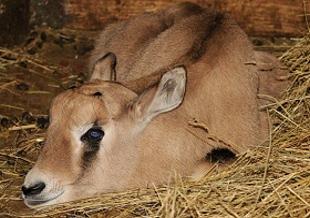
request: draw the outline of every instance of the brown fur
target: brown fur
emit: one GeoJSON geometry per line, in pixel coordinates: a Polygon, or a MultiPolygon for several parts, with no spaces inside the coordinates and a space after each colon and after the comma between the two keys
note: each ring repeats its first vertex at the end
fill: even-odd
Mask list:
{"type": "Polygon", "coordinates": [[[272,55],[265,52],[255,52],[255,56],[258,70],[259,80],[260,78],[259,89],[259,94],[271,96],[275,98],[279,98],[281,93],[288,85],[288,72],[287,68],[280,63],[278,59],[273,56],[272,55]]]}
{"type": "Polygon", "coordinates": [[[263,113],[259,111],[260,102],[257,96],[259,92],[277,95],[282,87],[275,84],[270,90],[265,82],[276,81],[272,79],[278,70],[265,74],[265,63],[277,64],[276,60],[262,53],[255,53],[245,33],[226,15],[222,16],[204,11],[197,6],[184,4],[156,14],[149,14],[111,26],[103,32],[97,48],[93,55],[94,60],[91,65],[100,64],[99,69],[106,69],[105,73],[109,74],[113,65],[113,58],[99,60],[108,52],[114,52],[117,62],[115,66],[118,83],[99,80],[93,80],[79,88],[67,91],[56,98],[51,107],[51,124],[48,131],[46,144],[37,163],[26,178],[25,184],[30,185],[39,178],[48,181],[52,174],[54,182],[65,191],[61,196],[47,204],[62,202],[94,195],[103,192],[123,190],[127,188],[140,187],[167,182],[175,172],[182,176],[197,175],[197,170],[207,169],[212,165],[204,158],[212,149],[220,147],[227,148],[238,154],[246,151],[264,141],[268,130],[263,113]],[[84,146],[79,137],[96,122],[105,130],[105,135],[101,142],[99,150],[89,167],[82,168],[82,155],[84,146]],[[171,72],[183,70],[169,70],[180,64],[184,64],[187,71],[186,89],[184,99],[181,91],[172,98],[175,86],[185,81],[180,77],[176,80],[171,72]],[[209,132],[191,127],[187,123],[194,118],[204,122],[209,132]],[[176,104],[168,110],[158,110],[171,99],[183,97],[182,105],[176,104]],[[170,83],[163,83],[166,75],[173,77],[170,83]],[[162,102],[154,101],[162,98],[162,102]]]}
{"type": "Polygon", "coordinates": [[[96,44],[95,49],[90,60],[89,69],[92,71],[96,62],[103,56],[110,52],[114,53],[117,57],[116,73],[119,82],[132,81],[161,70],[166,70],[170,67],[197,59],[202,51],[204,42],[214,27],[217,15],[213,12],[203,9],[197,5],[190,3],[185,3],[172,7],[155,14],[144,14],[130,20],[110,25],[104,30],[96,44]]]}

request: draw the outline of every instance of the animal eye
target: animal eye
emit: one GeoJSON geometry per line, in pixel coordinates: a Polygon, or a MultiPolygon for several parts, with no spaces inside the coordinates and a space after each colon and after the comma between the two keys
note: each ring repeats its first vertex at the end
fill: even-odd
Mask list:
{"type": "Polygon", "coordinates": [[[81,139],[83,140],[81,141],[88,141],[97,142],[101,141],[104,135],[104,131],[102,129],[98,128],[92,128],[90,129],[83,135],[81,139]]]}

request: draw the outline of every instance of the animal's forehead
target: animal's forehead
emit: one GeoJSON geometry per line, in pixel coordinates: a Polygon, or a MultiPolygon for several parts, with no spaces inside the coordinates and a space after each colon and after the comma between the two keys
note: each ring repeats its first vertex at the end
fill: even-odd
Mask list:
{"type": "Polygon", "coordinates": [[[134,92],[125,87],[119,83],[111,82],[107,81],[95,80],[94,81],[86,83],[80,87],[74,90],[77,92],[86,95],[92,95],[97,92],[101,92],[104,96],[111,97],[117,97],[121,96],[131,98],[136,95],[134,92]]]}
{"type": "Polygon", "coordinates": [[[101,100],[98,96],[88,95],[82,94],[74,90],[70,90],[63,93],[56,97],[52,104],[50,114],[51,112],[52,122],[56,122],[60,121],[64,125],[70,125],[68,126],[77,125],[83,125],[87,123],[92,123],[96,121],[105,122],[109,119],[110,115],[106,106],[103,100],[101,100]]]}
{"type": "Polygon", "coordinates": [[[130,100],[138,96],[133,92],[120,84],[116,83],[100,81],[94,81],[85,84],[78,88],[66,91],[57,96],[54,100],[52,104],[50,113],[52,118],[52,122],[55,122],[55,117],[63,123],[71,121],[75,122],[79,121],[79,123],[84,122],[90,122],[96,119],[107,120],[118,116],[122,113],[124,108],[130,100]]]}

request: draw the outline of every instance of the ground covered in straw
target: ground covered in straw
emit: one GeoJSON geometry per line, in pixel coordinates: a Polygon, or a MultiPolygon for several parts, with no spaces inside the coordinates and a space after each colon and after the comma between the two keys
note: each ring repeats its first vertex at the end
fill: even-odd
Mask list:
{"type": "Polygon", "coordinates": [[[129,191],[122,193],[106,194],[99,197],[52,207],[44,208],[38,211],[32,211],[25,208],[20,198],[20,185],[26,172],[30,169],[36,157],[44,138],[44,130],[30,127],[15,131],[14,140],[3,140],[14,133],[9,129],[2,129],[0,133],[3,141],[0,147],[0,217],[86,217],[90,216],[99,217],[106,215],[110,217],[236,217],[310,217],[310,37],[308,35],[280,58],[290,70],[291,85],[283,95],[282,99],[263,108],[268,111],[269,117],[273,123],[270,140],[261,146],[255,147],[239,157],[233,164],[223,171],[219,171],[216,166],[200,181],[192,182],[179,179],[173,184],[162,187],[129,191]]]}

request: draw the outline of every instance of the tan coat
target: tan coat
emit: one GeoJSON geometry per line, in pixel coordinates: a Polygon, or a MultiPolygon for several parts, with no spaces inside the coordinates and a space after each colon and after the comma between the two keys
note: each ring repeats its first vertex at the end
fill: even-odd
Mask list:
{"type": "Polygon", "coordinates": [[[268,132],[265,113],[258,111],[261,103],[257,96],[259,92],[277,96],[284,83],[280,85],[276,82],[286,74],[275,59],[263,53],[255,53],[251,44],[245,34],[230,17],[205,10],[196,5],[185,3],[155,14],[148,14],[109,26],[102,34],[93,53],[90,68],[92,72],[91,81],[77,89],[69,90],[56,97],[51,106],[51,123],[47,133],[46,143],[36,164],[26,177],[23,187],[30,188],[41,181],[47,186],[36,196],[24,196],[26,204],[32,207],[68,201],[106,192],[165,183],[177,173],[182,176],[200,176],[199,172],[207,170],[213,165],[205,158],[215,148],[227,148],[237,155],[263,142],[268,132]],[[203,122],[207,129],[203,130],[189,125],[193,119],[203,122]],[[102,137],[97,141],[91,137],[98,135],[102,137]],[[269,66],[268,74],[264,69],[269,66]]]}

